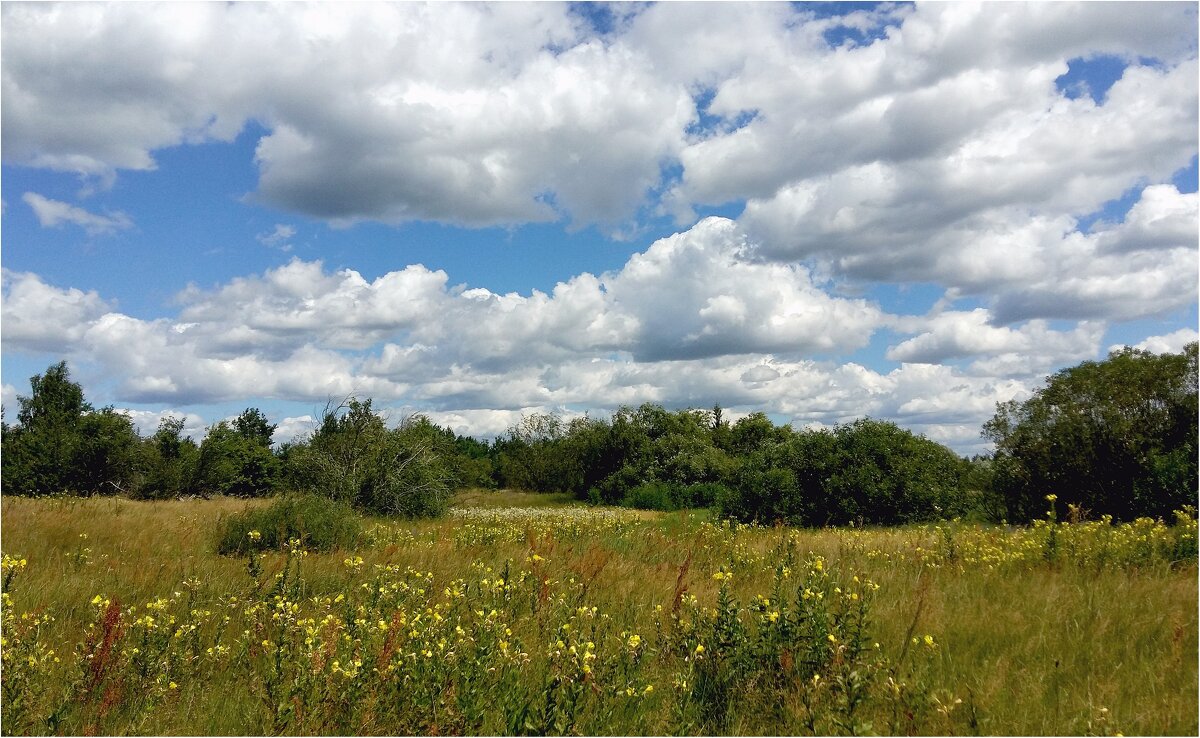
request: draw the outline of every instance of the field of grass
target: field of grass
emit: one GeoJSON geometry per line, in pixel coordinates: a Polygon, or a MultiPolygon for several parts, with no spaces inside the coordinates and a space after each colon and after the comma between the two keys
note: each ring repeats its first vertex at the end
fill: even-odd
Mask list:
{"type": "Polygon", "coordinates": [[[3,604],[3,729],[6,734],[379,734],[435,733],[618,734],[1197,734],[1198,654],[1196,524],[1187,518],[1174,525],[1043,524],[1023,530],[953,524],[886,530],[755,528],[718,524],[697,513],[653,514],[577,507],[561,497],[475,492],[459,496],[445,520],[419,522],[367,521],[368,542],[356,550],[321,554],[297,549],[235,559],[214,554],[219,519],[256,503],[227,499],[160,502],[2,498],[3,604]]]}

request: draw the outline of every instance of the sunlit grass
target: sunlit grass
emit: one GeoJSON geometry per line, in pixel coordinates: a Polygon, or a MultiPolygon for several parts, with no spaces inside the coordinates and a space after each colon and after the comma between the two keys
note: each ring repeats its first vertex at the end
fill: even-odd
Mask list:
{"type": "Polygon", "coordinates": [[[141,503],[113,499],[1,500],[8,598],[5,603],[5,732],[254,734],[273,733],[579,732],[597,734],[874,732],[1044,734],[1195,734],[1197,727],[1197,607],[1195,523],[988,528],[954,523],[899,529],[801,531],[712,524],[703,513],[642,514],[636,511],[582,508],[539,494],[476,492],[458,497],[455,512],[439,522],[366,521],[368,544],[327,554],[275,551],[258,560],[257,582],[246,559],[214,555],[218,519],[260,503],[226,499],[141,503]],[[104,669],[94,670],[107,633],[113,642],[104,669]]]}

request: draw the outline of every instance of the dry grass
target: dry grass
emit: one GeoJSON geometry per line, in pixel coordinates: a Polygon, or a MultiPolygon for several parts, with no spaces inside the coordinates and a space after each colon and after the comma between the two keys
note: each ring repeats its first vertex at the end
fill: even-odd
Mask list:
{"type": "MultiPolygon", "coordinates": [[[[587,600],[638,633],[651,630],[655,604],[671,609],[684,560],[691,560],[682,584],[703,603],[713,603],[718,585],[711,576],[722,565],[740,566],[735,588],[743,602],[771,588],[772,550],[790,535],[803,551],[824,556],[839,574],[858,573],[879,583],[872,631],[886,653],[902,653],[910,631],[934,634],[941,646],[925,678],[959,700],[951,725],[988,734],[1077,734],[1120,730],[1130,734],[1197,734],[1197,583],[1195,563],[1092,569],[1068,565],[1000,566],[926,566],[913,552],[932,541],[929,530],[865,531],[722,530],[702,525],[697,513],[630,515],[610,529],[512,522],[516,536],[476,542],[462,538],[466,518],[458,514],[441,521],[385,524],[400,536],[359,551],[368,572],[373,564],[408,566],[433,573],[435,583],[473,576],[473,562],[501,571],[508,560],[521,565],[533,551],[546,558],[556,577],[587,583],[587,600]]],[[[88,603],[98,593],[125,603],[143,603],[178,590],[185,579],[199,580],[198,598],[216,600],[247,579],[246,561],[214,555],[214,534],[220,517],[259,503],[228,499],[155,502],[97,499],[41,500],[2,498],[2,551],[28,559],[12,593],[18,611],[54,613],[46,638],[67,644],[78,642],[96,613],[88,603]]],[[[188,692],[156,721],[121,726],[121,732],[224,734],[260,731],[254,700],[226,696],[217,701],[199,689],[188,692]]],[[[355,585],[354,575],[342,565],[343,552],[305,559],[305,596],[335,594],[355,585]]],[[[517,503],[570,511],[570,500],[551,495],[474,491],[456,497],[455,508],[499,510],[517,503]]],[[[736,725],[748,730],[771,730],[752,716],[736,725]]],[[[283,568],[283,556],[272,556],[265,563],[268,575],[283,568]]],[[[204,687],[235,690],[234,684],[204,687]]]]}

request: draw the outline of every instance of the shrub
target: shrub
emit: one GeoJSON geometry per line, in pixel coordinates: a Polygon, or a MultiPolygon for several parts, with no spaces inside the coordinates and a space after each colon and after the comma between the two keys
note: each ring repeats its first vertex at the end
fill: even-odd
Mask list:
{"type": "Polygon", "coordinates": [[[621,502],[622,507],[650,510],[669,511],[677,509],[675,502],[676,495],[674,486],[664,482],[648,482],[635,487],[627,492],[621,502]]]}
{"type": "Polygon", "coordinates": [[[239,514],[222,518],[218,524],[218,554],[235,555],[260,550],[278,550],[291,539],[301,539],[305,548],[320,551],[355,547],[362,534],[361,520],[349,505],[315,494],[293,494],[278,498],[267,507],[247,510],[239,514]],[[250,535],[257,530],[258,536],[250,535]]]}
{"type": "Polygon", "coordinates": [[[340,406],[326,410],[321,426],[306,446],[292,449],[287,457],[292,476],[306,489],[346,502],[357,508],[375,513],[413,518],[440,516],[448,506],[452,473],[443,457],[436,451],[437,441],[430,437],[429,424],[420,418],[411,419],[395,429],[388,429],[381,418],[373,412],[370,400],[361,401],[351,398],[340,406]]]}
{"type": "Polygon", "coordinates": [[[705,482],[683,486],[676,486],[673,490],[673,501],[676,509],[704,508],[712,506],[718,498],[727,493],[728,488],[722,484],[714,482],[705,482]]]}

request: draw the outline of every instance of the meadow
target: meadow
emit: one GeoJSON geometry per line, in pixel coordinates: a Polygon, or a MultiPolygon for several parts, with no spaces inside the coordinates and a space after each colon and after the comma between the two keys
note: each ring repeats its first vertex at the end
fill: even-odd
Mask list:
{"type": "Polygon", "coordinates": [[[214,553],[221,519],[266,501],[3,498],[3,731],[7,734],[1163,734],[1197,735],[1197,576],[1195,520],[1065,523],[1050,518],[1026,527],[982,526],[956,522],[892,528],[801,529],[730,524],[697,512],[661,513],[571,505],[568,496],[475,491],[459,494],[445,518],[410,522],[368,518],[365,539],[356,548],[318,554],[297,540],[277,551],[225,557],[214,553]]]}

